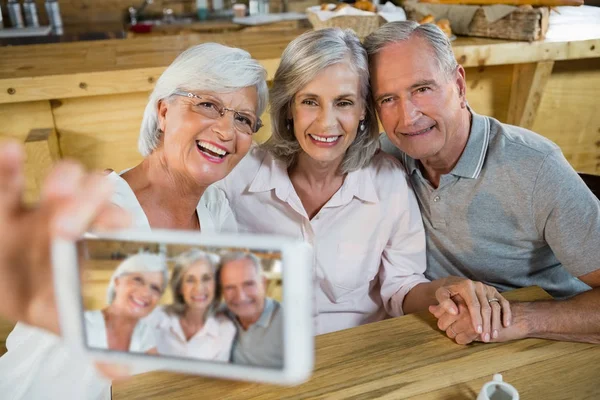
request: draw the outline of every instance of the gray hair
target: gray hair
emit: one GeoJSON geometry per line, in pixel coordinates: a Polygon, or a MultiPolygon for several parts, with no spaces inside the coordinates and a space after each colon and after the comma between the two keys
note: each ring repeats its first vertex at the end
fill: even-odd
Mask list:
{"type": "Polygon", "coordinates": [[[266,82],[267,73],[263,66],[247,52],[241,49],[229,47],[215,43],[204,43],[190,48],[181,53],[162,74],[158,80],[146,106],[143,117],[138,144],[139,151],[145,157],[152,153],[158,146],[161,133],[159,129],[158,118],[158,102],[170,98],[177,90],[192,91],[208,91],[218,93],[231,92],[248,87],[256,87],[258,95],[258,103],[257,116],[260,117],[266,108],[268,101],[268,90],[266,82]]]}
{"type": "Polygon", "coordinates": [[[147,253],[143,252],[130,256],[120,263],[111,276],[109,284],[107,288],[107,303],[112,304],[116,295],[115,286],[116,279],[122,276],[137,272],[141,273],[148,272],[161,272],[163,279],[161,293],[165,290],[168,280],[168,271],[165,257],[159,254],[147,253]]]}
{"type": "Polygon", "coordinates": [[[342,174],[366,167],[379,147],[379,129],[374,104],[370,94],[368,60],[367,54],[355,33],[350,29],[330,28],[304,33],[292,41],[286,48],[281,57],[281,61],[274,78],[270,94],[271,100],[270,112],[272,124],[272,134],[268,141],[262,146],[276,158],[284,162],[289,167],[294,165],[301,150],[292,128],[288,129],[290,109],[295,95],[324,69],[337,63],[346,63],[358,73],[360,84],[360,96],[364,102],[366,113],[363,130],[359,129],[355,139],[348,149],[340,167],[342,174]]]}
{"type": "MultiPolygon", "coordinates": [[[[410,39],[414,35],[420,37],[429,43],[439,67],[447,76],[451,76],[458,66],[451,44],[447,36],[439,27],[434,24],[420,24],[414,21],[396,21],[387,23],[365,38],[364,45],[371,62],[373,57],[386,46],[392,44],[410,39]]],[[[401,64],[401,59],[397,61],[401,64]]]]}
{"type": "MultiPolygon", "coordinates": [[[[182,280],[189,267],[199,262],[202,262],[209,266],[215,277],[216,282],[217,266],[220,258],[215,254],[208,253],[201,250],[193,248],[182,253],[176,257],[171,279],[169,284],[173,295],[173,303],[165,308],[165,311],[170,314],[182,315],[185,311],[186,307],[185,301],[181,293],[182,280]]],[[[219,286],[215,284],[214,298],[209,308],[209,313],[214,311],[220,302],[221,295],[219,286]]]]}
{"type": "Polygon", "coordinates": [[[262,264],[259,258],[253,254],[248,252],[238,251],[234,251],[230,252],[223,253],[220,259],[219,273],[225,265],[231,262],[242,260],[250,260],[255,268],[258,275],[263,277],[263,271],[262,264]]]}

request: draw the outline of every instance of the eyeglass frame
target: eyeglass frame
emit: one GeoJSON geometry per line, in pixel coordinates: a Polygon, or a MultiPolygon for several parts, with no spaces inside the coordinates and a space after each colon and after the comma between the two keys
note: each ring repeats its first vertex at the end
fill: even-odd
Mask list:
{"type": "MultiPolygon", "coordinates": [[[[226,107],[221,104],[220,107],[218,105],[214,105],[221,109],[216,109],[222,119],[224,116],[226,111],[229,111],[233,113],[235,118],[237,114],[242,116],[246,116],[245,115],[234,109],[226,107]]],[[[201,100],[205,100],[207,99],[200,96],[190,92],[178,90],[172,93],[175,95],[189,98],[193,98],[201,100]]],[[[258,116],[256,123],[254,128],[253,126],[253,131],[252,135],[256,134],[260,128],[264,126],[261,119],[258,116]]]]}

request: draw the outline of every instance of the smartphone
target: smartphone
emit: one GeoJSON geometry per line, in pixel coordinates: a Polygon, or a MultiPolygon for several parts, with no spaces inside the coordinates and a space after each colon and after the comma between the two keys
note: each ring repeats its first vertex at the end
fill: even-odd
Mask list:
{"type": "Polygon", "coordinates": [[[129,365],[134,373],[163,370],[225,378],[289,385],[304,382],[310,375],[314,363],[313,292],[313,249],[304,242],[274,236],[244,234],[226,235],[167,230],[139,231],[127,230],[113,233],[88,234],[76,241],[57,240],[52,243],[53,272],[62,333],[66,344],[94,360],[129,365]]]}

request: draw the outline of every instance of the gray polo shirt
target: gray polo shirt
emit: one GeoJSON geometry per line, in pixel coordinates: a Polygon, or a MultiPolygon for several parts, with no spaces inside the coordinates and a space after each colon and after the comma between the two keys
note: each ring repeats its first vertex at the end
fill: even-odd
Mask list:
{"type": "Polygon", "coordinates": [[[501,291],[536,285],[540,286],[556,298],[567,298],[591,288],[576,278],[600,268],[600,203],[565,159],[557,145],[543,137],[525,129],[501,123],[492,118],[473,113],[472,126],[466,147],[454,169],[448,174],[441,176],[439,187],[435,190],[421,172],[420,163],[398,150],[384,134],[380,139],[385,151],[394,155],[404,164],[411,179],[421,210],[427,238],[427,277],[432,280],[451,275],[462,276],[492,285],[501,291]]]}
{"type": "Polygon", "coordinates": [[[242,327],[235,316],[230,313],[230,316],[236,325],[237,329],[237,334],[234,340],[232,351],[232,362],[238,364],[251,365],[274,368],[283,368],[283,311],[280,303],[273,299],[266,298],[263,311],[258,321],[245,330],[242,327]]]}

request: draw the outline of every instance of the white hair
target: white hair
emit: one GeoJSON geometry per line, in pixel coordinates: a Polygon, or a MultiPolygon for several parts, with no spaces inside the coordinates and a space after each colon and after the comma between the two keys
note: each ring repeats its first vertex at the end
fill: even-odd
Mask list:
{"type": "Polygon", "coordinates": [[[115,286],[116,279],[122,276],[138,272],[161,272],[163,276],[163,280],[161,292],[163,292],[166,287],[168,280],[168,273],[166,259],[163,255],[150,253],[142,253],[144,252],[130,256],[120,263],[112,275],[107,290],[107,303],[112,304],[116,295],[115,286]]]}
{"type": "Polygon", "coordinates": [[[220,263],[219,271],[228,263],[240,260],[247,260],[251,261],[255,268],[258,275],[263,276],[264,275],[261,261],[258,257],[251,253],[242,251],[232,251],[221,254],[220,263]]]}
{"type": "MultiPolygon", "coordinates": [[[[431,47],[435,59],[442,72],[449,76],[456,70],[458,64],[454,55],[450,41],[444,32],[436,24],[420,24],[414,21],[396,21],[387,23],[366,37],[363,44],[369,56],[369,61],[372,61],[373,57],[386,46],[399,42],[407,40],[413,36],[417,36],[425,40],[431,47]]],[[[397,60],[399,64],[403,61],[397,60]]]]}
{"type": "Polygon", "coordinates": [[[145,157],[152,153],[158,145],[161,134],[158,123],[158,102],[171,97],[177,90],[192,91],[208,91],[218,93],[232,92],[248,87],[255,87],[258,94],[258,103],[257,116],[260,117],[266,108],[268,101],[268,90],[266,82],[266,70],[244,50],[230,47],[215,43],[204,43],[190,48],[181,53],[163,73],[159,78],[146,106],[143,117],[138,144],[139,151],[145,157]]]}

